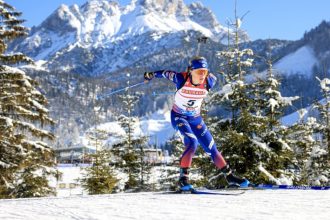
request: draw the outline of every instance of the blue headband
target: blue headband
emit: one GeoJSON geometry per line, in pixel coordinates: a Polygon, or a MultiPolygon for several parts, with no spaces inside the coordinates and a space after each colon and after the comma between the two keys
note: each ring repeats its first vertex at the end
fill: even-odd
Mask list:
{"type": "Polygon", "coordinates": [[[204,68],[208,69],[208,65],[206,59],[195,59],[197,60],[192,60],[191,62],[191,66],[190,66],[192,70],[197,69],[204,68]]]}

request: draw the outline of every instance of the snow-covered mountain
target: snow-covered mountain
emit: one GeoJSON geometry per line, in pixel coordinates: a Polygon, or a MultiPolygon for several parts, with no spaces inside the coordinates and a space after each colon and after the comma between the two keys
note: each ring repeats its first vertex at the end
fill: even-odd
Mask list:
{"type": "MultiPolygon", "coordinates": [[[[93,108],[95,101],[95,94],[101,94],[126,86],[129,79],[131,83],[143,81],[143,72],[164,69],[183,71],[187,66],[189,59],[197,53],[197,37],[204,35],[211,39],[202,46],[200,54],[207,58],[212,72],[218,72],[221,61],[215,54],[219,51],[226,49],[227,31],[217,20],[212,12],[200,3],[184,4],[183,0],[132,0],[130,4],[124,7],[112,0],[90,0],[81,6],[75,5],[70,6],[62,5],[38,26],[32,28],[28,37],[17,41],[10,45],[10,49],[25,53],[35,59],[37,65],[25,67],[26,72],[41,83],[42,92],[49,98],[52,117],[59,122],[55,133],[63,138],[63,142],[70,141],[70,132],[75,129],[79,130],[77,137],[96,124],[93,108]],[[130,72],[130,79],[124,73],[130,72]]],[[[330,22],[322,22],[320,25],[308,32],[299,41],[290,41],[273,39],[249,41],[246,33],[242,32],[243,42],[241,48],[251,48],[257,56],[266,57],[268,52],[272,50],[272,57],[276,60],[273,66],[281,74],[282,84],[282,91],[284,96],[301,96],[302,100],[296,108],[306,107],[316,98],[320,97],[320,90],[314,75],[317,73],[322,74],[324,64],[330,57],[330,22]],[[296,77],[297,73],[303,76],[296,77]]],[[[171,106],[171,96],[151,96],[152,92],[168,92],[174,89],[167,80],[158,80],[143,86],[137,87],[133,90],[144,93],[135,109],[135,114],[141,116],[171,106]]],[[[112,96],[99,103],[102,107],[101,121],[98,118],[98,124],[114,120],[116,113],[124,111],[117,96],[112,96]]],[[[254,65],[261,74],[265,69],[264,62],[256,57],[254,65]]],[[[162,129],[152,131],[159,143],[163,143],[164,137],[157,134],[163,133],[162,129]]],[[[166,127],[161,115],[159,119],[156,123],[166,127]]],[[[144,123],[146,129],[150,129],[151,120],[144,123]]]]}
{"type": "MultiPolygon", "coordinates": [[[[183,39],[190,41],[188,32],[192,31],[208,37],[217,42],[227,39],[227,29],[220,25],[214,14],[200,3],[194,3],[188,6],[184,4],[183,0],[134,0],[128,5],[122,8],[116,1],[106,0],[88,0],[85,4],[68,6],[63,4],[38,26],[32,28],[28,37],[22,41],[16,42],[12,49],[25,52],[37,61],[44,60],[41,65],[46,69],[53,71],[72,72],[92,76],[114,72],[131,66],[142,59],[160,52],[165,49],[179,48],[183,39]]],[[[247,39],[246,34],[242,35],[247,39]]]]}

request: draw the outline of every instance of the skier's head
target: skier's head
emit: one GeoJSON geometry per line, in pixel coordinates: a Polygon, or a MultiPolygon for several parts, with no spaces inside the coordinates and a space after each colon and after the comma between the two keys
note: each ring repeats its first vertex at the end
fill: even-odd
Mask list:
{"type": "Polygon", "coordinates": [[[190,67],[192,80],[194,84],[200,84],[204,81],[208,74],[208,65],[206,59],[203,57],[195,57],[191,60],[190,65],[190,67]]]}
{"type": "Polygon", "coordinates": [[[208,69],[208,65],[206,59],[204,57],[196,56],[197,57],[193,57],[193,58],[190,62],[190,68],[191,70],[200,69],[208,69]]]}

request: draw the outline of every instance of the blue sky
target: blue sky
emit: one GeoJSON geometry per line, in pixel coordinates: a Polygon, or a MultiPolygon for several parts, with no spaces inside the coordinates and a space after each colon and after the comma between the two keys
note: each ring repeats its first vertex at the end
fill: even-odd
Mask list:
{"type": "MultiPolygon", "coordinates": [[[[252,40],[261,39],[273,38],[291,40],[297,40],[301,38],[305,32],[318,25],[323,20],[330,21],[330,0],[237,0],[238,6],[238,15],[242,15],[249,11],[243,22],[242,28],[247,31],[252,40]]],[[[62,3],[69,5],[76,4],[81,5],[88,0],[4,0],[15,7],[23,13],[23,18],[28,21],[24,24],[29,27],[38,25],[62,3]]],[[[202,3],[213,11],[221,24],[225,25],[228,18],[234,18],[234,0],[200,0],[202,3]]],[[[120,5],[127,5],[131,0],[119,0],[120,5]]],[[[184,0],[185,4],[189,4],[195,0],[184,0]]]]}

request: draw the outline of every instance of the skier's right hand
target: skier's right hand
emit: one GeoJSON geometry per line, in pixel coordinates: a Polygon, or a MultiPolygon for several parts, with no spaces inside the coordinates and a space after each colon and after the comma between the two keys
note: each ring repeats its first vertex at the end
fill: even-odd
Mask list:
{"type": "Polygon", "coordinates": [[[144,79],[148,81],[150,81],[154,76],[154,72],[145,72],[144,75],[144,79]]]}

